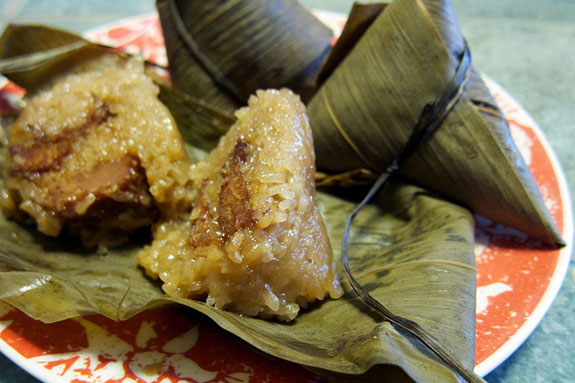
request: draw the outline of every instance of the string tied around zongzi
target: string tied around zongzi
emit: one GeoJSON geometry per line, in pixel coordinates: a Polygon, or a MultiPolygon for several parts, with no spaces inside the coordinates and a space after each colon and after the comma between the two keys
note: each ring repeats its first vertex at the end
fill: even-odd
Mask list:
{"type": "Polygon", "coordinates": [[[392,313],[382,304],[370,295],[354,277],[349,266],[349,240],[351,225],[354,219],[364,206],[387,184],[391,177],[397,174],[403,164],[417,149],[424,141],[429,139],[437,130],[458,101],[469,78],[471,58],[468,46],[465,43],[465,48],[460,58],[458,67],[448,89],[437,101],[426,104],[403,150],[399,155],[378,178],[362,201],[357,206],[347,219],[342,245],[342,261],[346,276],[352,287],[362,301],[388,321],[407,331],[418,339],[450,367],[469,382],[474,383],[484,382],[484,380],[473,372],[469,370],[449,352],[444,348],[438,340],[426,331],[417,323],[392,313]]]}

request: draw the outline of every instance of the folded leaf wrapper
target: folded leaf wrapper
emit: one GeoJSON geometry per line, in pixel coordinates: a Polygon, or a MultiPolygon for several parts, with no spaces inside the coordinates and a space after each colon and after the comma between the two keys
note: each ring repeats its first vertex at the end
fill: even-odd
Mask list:
{"type": "Polygon", "coordinates": [[[331,46],[332,32],[295,0],[242,0],[192,1],[158,0],[157,5],[162,25],[172,79],[178,88],[228,111],[232,111],[246,102],[248,97],[258,89],[288,87],[305,98],[311,91],[321,65],[331,46]]]}
{"type": "Polygon", "coordinates": [[[92,43],[75,34],[49,27],[36,25],[22,25],[10,24],[0,38],[0,72],[12,81],[25,88],[29,93],[45,85],[47,81],[52,81],[62,72],[69,68],[105,54],[112,53],[120,54],[120,52],[112,48],[92,43]]]}
{"type": "MultiPolygon", "coordinates": [[[[368,381],[381,381],[381,374],[395,381],[427,381],[458,382],[457,377],[432,354],[415,339],[369,311],[357,297],[348,284],[344,283],[345,294],[342,298],[318,303],[302,314],[290,325],[277,322],[245,317],[234,313],[216,309],[198,301],[165,297],[157,284],[147,278],[137,266],[137,254],[143,243],[134,241],[130,246],[111,250],[107,254],[87,253],[62,240],[43,237],[32,229],[8,220],[0,215],[0,297],[35,318],[49,323],[80,315],[99,313],[115,320],[126,319],[144,310],[175,302],[192,308],[210,317],[222,327],[269,354],[311,367],[340,381],[358,379],[360,373],[368,381]]],[[[355,248],[351,266],[356,276],[372,295],[383,302],[398,314],[420,323],[428,331],[434,334],[452,354],[457,355],[471,368],[474,358],[475,306],[475,275],[473,251],[473,219],[467,210],[439,199],[413,186],[395,184],[384,193],[378,202],[367,206],[358,218],[351,238],[355,248]]],[[[345,216],[353,209],[355,202],[320,193],[320,204],[332,243],[341,243],[345,216]]]]}
{"type": "MultiPolygon", "coordinates": [[[[329,58],[320,78],[325,80],[311,101],[308,108],[316,145],[318,169],[330,173],[341,173],[366,169],[376,173],[383,172],[402,151],[425,105],[438,100],[447,89],[457,67],[465,45],[450,2],[442,0],[395,0],[385,8],[369,27],[351,15],[357,28],[349,28],[349,35],[344,31],[341,42],[354,48],[343,58],[346,48],[334,47],[335,58],[329,58]],[[350,44],[349,38],[358,40],[356,44],[350,44]]],[[[513,141],[506,121],[479,75],[473,69],[470,78],[461,98],[432,139],[422,145],[402,168],[401,174],[409,180],[470,208],[474,212],[524,232],[553,246],[559,246],[563,243],[535,182],[513,141]]],[[[363,20],[373,19],[373,13],[368,13],[363,20]]]]}

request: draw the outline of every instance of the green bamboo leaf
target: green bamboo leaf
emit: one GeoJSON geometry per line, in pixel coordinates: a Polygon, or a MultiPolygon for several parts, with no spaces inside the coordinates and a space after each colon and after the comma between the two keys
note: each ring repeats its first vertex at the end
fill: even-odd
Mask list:
{"type": "Polygon", "coordinates": [[[230,111],[244,104],[248,97],[258,89],[289,87],[304,98],[313,90],[316,75],[329,49],[332,36],[331,31],[296,1],[264,0],[188,1],[158,0],[157,4],[165,40],[172,79],[175,85],[193,96],[230,111]]]}
{"type": "MultiPolygon", "coordinates": [[[[465,45],[449,2],[441,0],[396,0],[387,7],[366,30],[359,41],[331,74],[310,102],[308,110],[315,139],[318,169],[328,173],[347,172],[363,168],[377,174],[386,169],[402,150],[425,105],[438,99],[447,89],[465,45]]],[[[564,244],[546,207],[534,179],[513,142],[506,122],[476,70],[472,70],[470,79],[461,99],[432,139],[425,143],[405,165],[400,173],[410,181],[435,191],[448,198],[469,207],[472,211],[522,231],[553,246],[560,246],[564,244]]]]}

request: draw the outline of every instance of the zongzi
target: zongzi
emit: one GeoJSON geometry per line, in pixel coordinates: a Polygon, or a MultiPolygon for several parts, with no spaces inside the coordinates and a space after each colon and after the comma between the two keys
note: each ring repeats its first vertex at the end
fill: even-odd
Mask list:
{"type": "Polygon", "coordinates": [[[287,89],[260,91],[249,99],[249,106],[239,110],[236,114],[238,120],[207,159],[192,168],[191,175],[197,194],[189,220],[169,220],[157,225],[154,230],[154,242],[140,253],[140,263],[151,277],[159,277],[163,282],[163,289],[170,295],[179,297],[206,298],[208,304],[251,316],[270,317],[275,316],[282,320],[293,320],[301,308],[328,295],[334,298],[341,296],[342,290],[337,279],[329,240],[316,203],[314,176],[315,172],[315,159],[312,136],[304,106],[296,95],[287,89]]]}
{"type": "MultiPolygon", "coordinates": [[[[448,91],[450,82],[459,66],[466,44],[458,25],[453,8],[448,1],[426,0],[397,0],[380,9],[370,4],[369,9],[378,13],[370,14],[364,5],[354,7],[358,14],[349,17],[353,21],[334,50],[321,74],[318,91],[307,106],[315,138],[318,169],[329,174],[368,172],[379,174],[387,169],[406,147],[410,135],[427,105],[433,105],[448,91]]],[[[509,126],[477,71],[471,66],[468,80],[459,100],[433,137],[423,144],[406,162],[400,172],[404,178],[470,208],[473,212],[514,228],[554,246],[560,246],[564,243],[534,179],[512,139],[509,126]]]]}
{"type": "Polygon", "coordinates": [[[126,238],[126,233],[153,222],[159,211],[176,211],[179,203],[186,198],[187,175],[191,164],[185,153],[180,135],[167,108],[156,97],[158,89],[144,73],[142,61],[136,59],[126,60],[110,55],[75,69],[32,97],[19,117],[9,130],[9,155],[5,172],[5,182],[1,201],[5,213],[20,220],[34,220],[40,232],[57,237],[65,226],[75,234],[81,235],[86,245],[111,245],[126,238]]]}
{"type": "Polygon", "coordinates": [[[296,0],[240,0],[200,1],[156,0],[165,40],[170,73],[176,87],[227,112],[233,112],[238,106],[244,106],[248,98],[258,89],[288,87],[305,100],[313,91],[316,76],[324,59],[331,49],[332,31],[315,17],[296,0]]]}

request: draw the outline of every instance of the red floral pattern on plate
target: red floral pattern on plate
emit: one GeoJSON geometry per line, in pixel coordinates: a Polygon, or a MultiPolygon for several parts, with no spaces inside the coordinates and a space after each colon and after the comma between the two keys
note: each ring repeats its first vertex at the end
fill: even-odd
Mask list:
{"type": "MultiPolygon", "coordinates": [[[[51,382],[90,383],[102,382],[109,383],[234,382],[322,382],[326,380],[294,364],[265,356],[197,314],[185,309],[170,307],[144,312],[124,322],[115,322],[97,315],[73,319],[48,325],[31,319],[24,314],[0,301],[0,350],[24,368],[42,380],[51,382]]],[[[518,232],[481,217],[476,217],[476,243],[475,252],[478,269],[476,351],[476,371],[484,376],[509,356],[525,339],[538,324],[557,292],[565,274],[571,252],[570,246],[560,250],[549,250],[518,232]]],[[[509,121],[513,137],[536,179],[549,209],[564,237],[570,239],[573,232],[572,211],[564,177],[553,153],[540,130],[519,104],[493,81],[487,78],[486,82],[509,121]]],[[[146,15],[129,19],[91,31],[86,36],[95,41],[120,47],[163,65],[168,65],[159,21],[156,15],[146,15]]],[[[21,90],[4,81],[0,86],[0,111],[8,112],[22,94],[21,90]]],[[[329,12],[318,12],[318,16],[332,28],[337,37],[346,21],[343,16],[329,12]]]]}
{"type": "Polygon", "coordinates": [[[142,383],[227,382],[231,383],[252,382],[258,383],[271,382],[286,383],[291,382],[314,383],[326,382],[323,378],[312,374],[301,366],[266,356],[251,349],[244,343],[220,329],[199,314],[183,308],[169,307],[144,312],[124,322],[118,322],[96,315],[71,319],[51,324],[45,324],[32,319],[0,301],[0,338],[6,346],[17,352],[22,358],[15,358],[17,363],[24,359],[29,366],[34,365],[30,372],[46,381],[54,382],[89,383],[99,382],[116,383],[142,383]],[[45,370],[38,373],[40,367],[45,370]]]}

